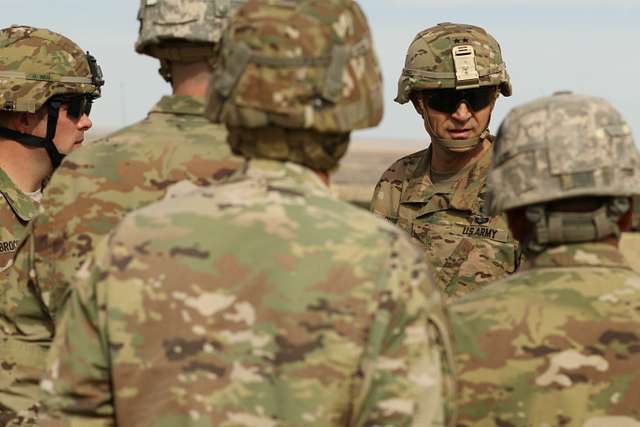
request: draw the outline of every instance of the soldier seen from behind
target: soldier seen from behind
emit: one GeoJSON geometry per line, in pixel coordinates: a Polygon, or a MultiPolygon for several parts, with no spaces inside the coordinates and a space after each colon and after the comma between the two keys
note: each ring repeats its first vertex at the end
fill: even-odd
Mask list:
{"type": "Polygon", "coordinates": [[[493,167],[489,176],[489,214],[507,213],[510,229],[523,244],[529,260],[521,272],[463,298],[451,306],[456,343],[460,393],[459,426],[511,426],[616,427],[640,425],[640,276],[628,266],[618,248],[620,232],[631,228],[632,197],[640,195],[640,159],[628,126],[618,111],[603,99],[563,93],[528,103],[513,110],[504,121],[495,143],[493,167]]]}
{"type": "Polygon", "coordinates": [[[443,425],[444,403],[451,400],[448,334],[440,297],[423,256],[406,235],[387,222],[338,199],[327,187],[329,176],[347,150],[351,131],[379,124],[383,108],[381,76],[365,16],[352,0],[255,0],[242,7],[223,38],[221,62],[213,77],[207,116],[227,124],[231,149],[246,158],[245,175],[236,181],[200,189],[186,182],[171,188],[165,200],[130,213],[98,247],[93,263],[76,283],[64,313],[43,384],[52,425],[131,425],[232,426],[288,426],[443,425]]]}
{"type": "Polygon", "coordinates": [[[14,265],[14,255],[27,231],[30,220],[37,214],[42,197],[43,185],[65,155],[79,147],[92,124],[89,115],[93,101],[100,96],[100,88],[103,84],[102,74],[94,58],[69,39],[50,30],[23,26],[14,26],[0,30],[0,425],[30,421],[35,415],[34,401],[29,394],[37,393],[39,374],[43,366],[47,346],[41,341],[50,331],[32,331],[30,318],[41,309],[38,304],[22,303],[22,295],[29,291],[25,284],[19,283],[14,265]]]}
{"type": "Polygon", "coordinates": [[[518,263],[518,245],[510,233],[504,215],[486,216],[483,210],[486,178],[491,162],[493,139],[488,129],[492,111],[499,94],[510,97],[512,89],[499,45],[495,39],[481,28],[469,25],[443,23],[419,33],[410,45],[398,88],[397,103],[404,104],[410,101],[423,120],[432,143],[428,148],[398,160],[382,176],[376,186],[371,204],[371,210],[398,225],[421,243],[427,256],[435,266],[439,286],[452,300],[515,271],[518,263]]]}

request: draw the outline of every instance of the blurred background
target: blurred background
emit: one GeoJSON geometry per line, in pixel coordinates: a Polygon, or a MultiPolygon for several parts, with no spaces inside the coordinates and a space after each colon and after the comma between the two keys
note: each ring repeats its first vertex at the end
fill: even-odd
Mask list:
{"type": "MultiPolygon", "coordinates": [[[[427,139],[420,120],[409,103],[403,106],[394,103],[397,80],[402,69],[406,50],[416,33],[425,28],[446,21],[474,24],[484,27],[500,42],[514,88],[513,97],[499,98],[490,128],[495,131],[507,111],[516,105],[559,90],[568,90],[607,98],[625,115],[637,138],[640,131],[640,57],[637,50],[640,39],[640,0],[451,0],[359,0],[371,25],[385,80],[385,117],[379,128],[355,133],[353,146],[359,157],[351,157],[337,178],[369,185],[393,159],[425,147],[427,139]]],[[[97,57],[107,78],[102,99],[94,105],[94,135],[100,135],[143,118],[152,105],[171,89],[157,73],[157,60],[135,54],[133,47],[138,28],[136,17],[139,0],[2,0],[2,26],[25,24],[48,28],[68,36],[97,57]]]]}

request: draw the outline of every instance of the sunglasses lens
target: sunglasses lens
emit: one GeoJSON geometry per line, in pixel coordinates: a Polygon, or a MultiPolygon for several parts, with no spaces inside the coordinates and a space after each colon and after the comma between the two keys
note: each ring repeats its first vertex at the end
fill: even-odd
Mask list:
{"type": "Polygon", "coordinates": [[[88,117],[90,115],[92,107],[93,101],[90,99],[86,98],[86,100],[84,110],[84,115],[85,113],[88,117]]]}
{"type": "Polygon", "coordinates": [[[474,111],[481,110],[490,104],[495,97],[496,91],[496,87],[492,86],[483,87],[465,90],[448,89],[436,90],[427,93],[427,105],[431,108],[437,111],[449,114],[454,113],[461,102],[465,101],[470,108],[474,111]]]}
{"type": "Polygon", "coordinates": [[[71,99],[68,103],[68,109],[67,111],[70,116],[77,119],[83,116],[84,114],[89,115],[91,110],[92,103],[91,100],[86,97],[82,96],[71,99]]]}
{"type": "Polygon", "coordinates": [[[480,110],[488,106],[495,98],[496,92],[496,88],[492,86],[488,87],[482,87],[466,91],[468,100],[471,108],[475,111],[480,110]]]}
{"type": "Polygon", "coordinates": [[[453,113],[462,99],[461,94],[459,91],[452,89],[444,89],[442,90],[438,90],[428,93],[427,98],[427,105],[434,110],[445,113],[453,113]]]}

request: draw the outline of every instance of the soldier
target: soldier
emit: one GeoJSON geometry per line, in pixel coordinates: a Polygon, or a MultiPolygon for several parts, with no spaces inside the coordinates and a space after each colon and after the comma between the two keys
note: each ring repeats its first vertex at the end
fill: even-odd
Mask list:
{"type": "Polygon", "coordinates": [[[527,251],[528,262],[524,271],[462,298],[451,306],[460,380],[460,417],[457,426],[553,426],[574,427],[637,426],[640,421],[640,275],[632,271],[617,248],[620,231],[629,230],[631,219],[631,197],[640,194],[640,160],[628,126],[618,112],[603,99],[564,93],[531,102],[513,110],[504,121],[495,143],[494,165],[489,175],[490,214],[506,212],[510,228],[527,251]]]}
{"type": "MultiPolygon", "coordinates": [[[[136,51],[161,59],[160,73],[172,84],[173,95],[163,97],[153,108],[146,119],[76,151],[65,160],[47,186],[42,214],[34,220],[32,237],[16,257],[17,270],[22,272],[19,287],[1,308],[9,324],[2,332],[6,341],[36,343],[40,348],[47,349],[55,330],[55,318],[61,299],[77,271],[93,249],[97,238],[106,234],[131,210],[161,199],[169,185],[185,178],[202,185],[228,176],[240,161],[232,159],[225,141],[226,132],[223,126],[211,124],[204,116],[204,99],[215,60],[214,52],[231,9],[238,2],[203,0],[141,1],[139,16],[141,24],[136,51]],[[24,316],[15,314],[16,307],[23,307],[24,316]]],[[[9,371],[13,381],[0,383],[0,401],[4,402],[5,396],[19,396],[32,402],[38,401],[32,390],[22,391],[25,384],[38,384],[40,369],[31,372],[22,365],[44,367],[44,357],[21,344],[14,354],[0,353],[1,369],[9,371]],[[31,357],[25,359],[25,353],[32,353],[31,357]]]]}
{"type": "Polygon", "coordinates": [[[504,216],[487,217],[483,212],[486,176],[491,163],[492,141],[488,128],[492,111],[499,93],[510,97],[512,90],[499,45],[495,39],[481,28],[468,25],[444,23],[420,32],[409,47],[404,70],[400,78],[396,103],[405,104],[410,100],[424,122],[424,126],[432,141],[429,148],[400,159],[387,169],[376,186],[371,204],[372,211],[398,225],[421,243],[430,260],[436,268],[438,284],[451,300],[515,271],[519,257],[517,244],[508,230],[504,216]]]}
{"type": "Polygon", "coordinates": [[[223,39],[220,69],[216,71],[207,109],[208,117],[227,123],[231,148],[246,157],[246,175],[238,181],[202,189],[180,184],[163,201],[131,213],[100,245],[85,279],[75,284],[50,356],[43,388],[47,390],[49,411],[60,425],[112,425],[115,419],[119,425],[284,426],[443,425],[443,373],[448,337],[440,297],[421,252],[399,229],[335,197],[325,185],[347,148],[351,130],[375,126],[382,117],[382,83],[366,20],[359,6],[351,0],[256,0],[242,7],[223,39]]]}
{"type": "Polygon", "coordinates": [[[47,30],[24,26],[14,26],[0,30],[0,269],[0,275],[12,265],[14,253],[26,232],[27,224],[35,215],[42,196],[43,182],[59,164],[64,155],[78,147],[84,139],[84,133],[93,125],[88,116],[93,100],[100,96],[100,87],[103,83],[101,73],[93,57],[79,48],[74,42],[59,34],[47,30]]]}
{"type": "MultiPolygon", "coordinates": [[[[15,369],[18,364],[22,365],[25,376],[35,375],[42,370],[45,349],[37,333],[9,338],[17,333],[14,319],[21,318],[25,322],[21,331],[31,331],[30,316],[39,307],[13,303],[26,291],[18,283],[16,270],[11,268],[15,252],[26,233],[28,223],[37,212],[44,182],[66,154],[79,147],[84,138],[84,134],[92,125],[89,115],[92,103],[100,94],[103,78],[95,59],[66,37],[48,30],[24,26],[14,26],[0,30],[0,276],[0,425],[4,426],[12,419],[25,421],[32,418],[32,400],[23,398],[22,393],[6,393],[7,388],[17,379],[15,369]]],[[[23,387],[38,391],[37,381],[23,383],[23,387]]]]}

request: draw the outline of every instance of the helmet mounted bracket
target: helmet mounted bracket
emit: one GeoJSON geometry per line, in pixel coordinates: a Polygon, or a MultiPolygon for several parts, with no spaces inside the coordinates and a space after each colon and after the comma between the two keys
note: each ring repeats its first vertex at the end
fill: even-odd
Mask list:
{"type": "Polygon", "coordinates": [[[460,90],[480,87],[480,78],[477,66],[474,47],[470,45],[461,45],[452,47],[452,53],[456,76],[456,89],[460,90]]]}

